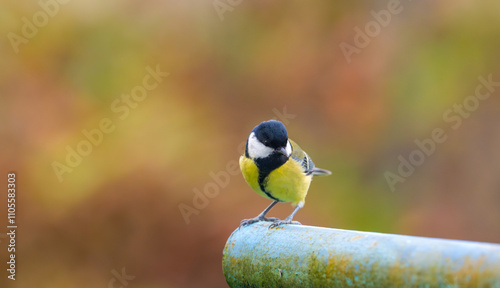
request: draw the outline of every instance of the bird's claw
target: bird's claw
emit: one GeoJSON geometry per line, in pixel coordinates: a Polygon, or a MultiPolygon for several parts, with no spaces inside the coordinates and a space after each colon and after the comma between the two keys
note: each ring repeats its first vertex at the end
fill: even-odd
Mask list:
{"type": "Polygon", "coordinates": [[[278,220],[273,222],[268,228],[269,229],[275,228],[281,225],[288,224],[303,225],[300,222],[296,221],[289,220],[285,219],[286,220],[278,220]]]}
{"type": "Polygon", "coordinates": [[[256,218],[246,219],[242,220],[239,227],[246,226],[254,223],[263,221],[268,222],[273,222],[282,221],[278,218],[272,217],[267,218],[265,217],[254,217],[256,218]]]}

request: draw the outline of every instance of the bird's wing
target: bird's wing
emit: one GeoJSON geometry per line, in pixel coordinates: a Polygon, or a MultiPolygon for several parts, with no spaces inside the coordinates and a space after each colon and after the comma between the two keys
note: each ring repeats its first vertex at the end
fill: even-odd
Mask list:
{"type": "Polygon", "coordinates": [[[303,168],[306,175],[327,175],[331,174],[331,172],[320,168],[316,168],[314,163],[312,160],[304,150],[296,143],[293,140],[289,139],[290,142],[292,147],[292,152],[291,157],[296,161],[300,163],[300,164],[303,168]]]}
{"type": "Polygon", "coordinates": [[[292,152],[291,156],[295,161],[299,162],[301,166],[302,166],[306,175],[310,175],[315,166],[313,162],[306,152],[302,150],[302,148],[296,143],[292,140],[289,140],[292,146],[292,152]]]}

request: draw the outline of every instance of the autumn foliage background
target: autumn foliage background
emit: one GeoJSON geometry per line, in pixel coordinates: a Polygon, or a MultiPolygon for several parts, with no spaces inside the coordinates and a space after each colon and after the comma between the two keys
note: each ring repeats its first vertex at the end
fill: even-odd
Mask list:
{"type": "MultiPolygon", "coordinates": [[[[186,221],[179,210],[181,203],[193,207],[194,190],[202,191],[214,179],[210,174],[224,171],[239,158],[241,145],[256,124],[288,112],[287,125],[290,137],[297,141],[321,167],[334,171],[332,176],[314,180],[305,207],[295,218],[306,225],[500,243],[500,90],[495,90],[453,130],[442,115],[474,93],[482,77],[500,81],[500,5],[498,1],[401,1],[402,12],[391,17],[390,23],[347,61],[340,44],[354,45],[355,30],[374,20],[373,13],[387,8],[388,1],[244,1],[219,16],[212,1],[73,1],[60,5],[58,13],[16,52],[7,36],[11,32],[21,35],[24,17],[30,20],[40,7],[37,1],[4,1],[0,6],[1,63],[0,68],[0,175],[2,191],[0,202],[0,233],[5,233],[7,172],[17,172],[17,237],[17,281],[0,278],[0,287],[108,287],[114,270],[135,276],[126,287],[226,287],[220,264],[225,241],[242,219],[256,216],[271,202],[252,192],[239,174],[230,176],[227,186],[219,184],[206,205],[186,221]],[[403,182],[396,183],[393,192],[385,179],[387,172],[397,173],[400,155],[406,159],[417,147],[414,141],[428,139],[436,128],[443,129],[448,138],[403,182]],[[75,149],[85,138],[81,130],[97,129],[101,120],[107,118],[116,127],[59,181],[53,167],[54,160],[66,166],[67,148],[75,149]],[[157,68],[170,74],[122,119],[109,106],[123,94],[129,94],[147,75],[146,67],[157,68]]],[[[1,275],[5,275],[6,239],[0,238],[1,275]]],[[[283,203],[270,214],[285,218],[293,208],[283,203]]]]}

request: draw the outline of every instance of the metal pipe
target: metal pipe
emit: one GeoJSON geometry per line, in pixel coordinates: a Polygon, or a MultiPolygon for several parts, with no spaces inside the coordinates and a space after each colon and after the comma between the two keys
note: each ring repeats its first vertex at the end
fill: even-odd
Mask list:
{"type": "Polygon", "coordinates": [[[268,230],[269,223],[259,222],[234,231],[226,243],[223,254],[223,269],[226,280],[230,287],[407,287],[500,287],[500,245],[484,243],[355,231],[296,225],[286,225],[268,230]]]}

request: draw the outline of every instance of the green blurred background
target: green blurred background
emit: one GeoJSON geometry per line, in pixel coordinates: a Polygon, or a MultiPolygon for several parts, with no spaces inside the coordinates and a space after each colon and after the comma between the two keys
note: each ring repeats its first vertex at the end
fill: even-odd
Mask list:
{"type": "MultiPolygon", "coordinates": [[[[0,237],[1,287],[226,287],[220,264],[225,241],[242,219],[256,216],[271,202],[252,192],[239,173],[217,184],[210,173],[221,175],[239,158],[242,143],[257,123],[272,118],[285,120],[290,137],[297,141],[320,167],[334,171],[332,176],[316,179],[311,186],[306,205],[295,217],[304,224],[349,229],[500,243],[500,93],[496,90],[462,121],[457,130],[442,115],[475,92],[480,76],[500,81],[500,3],[496,1],[401,1],[401,13],[394,15],[348,62],[340,46],[343,42],[354,46],[355,31],[375,20],[373,13],[387,8],[389,1],[225,1],[71,1],[59,5],[47,0],[54,14],[32,37],[13,45],[11,32],[22,37],[25,20],[44,24],[39,1],[2,1],[0,12],[0,85],[1,185],[5,188],[9,170],[17,173],[18,264],[16,281],[6,280],[7,241],[0,237]],[[429,138],[436,127],[444,130],[448,138],[416,170],[392,191],[386,180],[386,171],[397,173],[400,155],[406,159],[417,147],[414,141],[429,138]],[[66,165],[67,149],[76,149],[86,138],[81,130],[99,129],[100,120],[109,118],[115,128],[82,159],[58,178],[52,163],[66,165]],[[139,102],[133,102],[128,115],[114,112],[111,104],[142,84],[148,67],[170,73],[139,102]],[[192,206],[195,193],[206,187],[212,195],[186,222],[179,207],[192,206]],[[129,277],[126,283],[115,280],[123,268],[129,277]]],[[[6,187],[0,198],[1,234],[6,232],[6,187]]],[[[285,218],[292,210],[289,204],[281,204],[270,213],[285,218]]]]}

